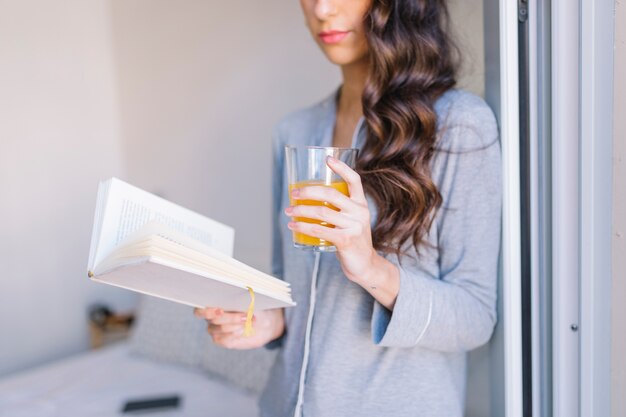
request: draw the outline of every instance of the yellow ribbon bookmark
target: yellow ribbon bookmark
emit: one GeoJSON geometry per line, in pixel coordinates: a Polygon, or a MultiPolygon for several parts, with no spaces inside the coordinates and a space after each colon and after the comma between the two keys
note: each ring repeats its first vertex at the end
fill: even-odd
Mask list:
{"type": "Polygon", "coordinates": [[[254,329],[252,326],[252,320],[254,312],[255,296],[253,289],[250,287],[246,287],[249,291],[251,300],[247,312],[247,316],[244,329],[244,336],[247,337],[253,336],[255,333],[254,329]]]}

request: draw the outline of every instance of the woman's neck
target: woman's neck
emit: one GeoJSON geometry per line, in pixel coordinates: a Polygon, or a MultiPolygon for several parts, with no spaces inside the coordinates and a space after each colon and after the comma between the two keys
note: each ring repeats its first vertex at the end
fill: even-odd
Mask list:
{"type": "Polygon", "coordinates": [[[341,67],[342,72],[343,84],[341,88],[337,110],[337,116],[351,120],[357,120],[363,115],[362,104],[362,95],[368,74],[369,60],[366,56],[365,58],[349,65],[345,65],[341,67]]]}
{"type": "Polygon", "coordinates": [[[332,142],[333,146],[342,147],[348,147],[352,146],[352,139],[359,120],[363,114],[362,103],[361,99],[367,76],[368,66],[367,60],[360,60],[363,62],[358,63],[354,63],[348,66],[342,66],[343,83],[340,89],[336,112],[336,122],[334,128],[332,142]]]}

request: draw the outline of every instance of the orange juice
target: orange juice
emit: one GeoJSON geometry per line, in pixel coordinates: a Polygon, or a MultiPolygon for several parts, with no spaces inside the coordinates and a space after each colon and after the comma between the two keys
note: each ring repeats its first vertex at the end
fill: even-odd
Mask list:
{"type": "MultiPolygon", "coordinates": [[[[330,184],[326,184],[322,181],[316,180],[311,180],[307,181],[303,181],[292,184],[289,184],[290,202],[292,206],[300,205],[325,206],[337,211],[337,208],[327,202],[313,200],[291,199],[291,191],[295,188],[300,188],[308,186],[325,186],[334,188],[347,196],[349,195],[348,186],[346,182],[342,181],[334,181],[330,184]]],[[[333,246],[331,242],[294,231],[293,234],[294,243],[301,245],[312,246],[333,246]]],[[[327,227],[334,228],[335,226],[319,220],[299,217],[294,217],[294,221],[319,224],[327,227]]]]}

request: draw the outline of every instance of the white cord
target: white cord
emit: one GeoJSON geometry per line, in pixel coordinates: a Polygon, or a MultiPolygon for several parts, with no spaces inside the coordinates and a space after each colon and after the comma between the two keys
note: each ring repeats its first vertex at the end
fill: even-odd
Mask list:
{"type": "Polygon", "coordinates": [[[309,358],[311,332],[316,298],[316,290],[320,259],[320,252],[316,252],[315,257],[314,265],[311,280],[310,303],[305,336],[304,353],[300,375],[298,393],[298,397],[294,413],[294,417],[302,417],[302,411],[304,391],[304,385],[309,358]]]}

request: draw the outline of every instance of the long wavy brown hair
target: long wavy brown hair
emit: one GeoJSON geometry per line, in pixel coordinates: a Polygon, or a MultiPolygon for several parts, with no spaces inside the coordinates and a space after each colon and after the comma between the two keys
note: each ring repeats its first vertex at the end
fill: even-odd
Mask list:
{"type": "Polygon", "coordinates": [[[449,34],[447,8],[444,0],[372,0],[371,8],[365,17],[366,38],[369,44],[370,72],[363,93],[362,100],[367,136],[357,164],[357,170],[361,176],[364,188],[376,204],[378,211],[377,220],[372,232],[374,248],[383,252],[400,254],[406,242],[412,242],[416,251],[424,241],[443,199],[431,178],[429,163],[433,157],[437,135],[437,116],[433,106],[437,98],[455,85],[459,54],[449,34]]]}

